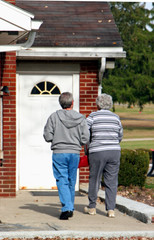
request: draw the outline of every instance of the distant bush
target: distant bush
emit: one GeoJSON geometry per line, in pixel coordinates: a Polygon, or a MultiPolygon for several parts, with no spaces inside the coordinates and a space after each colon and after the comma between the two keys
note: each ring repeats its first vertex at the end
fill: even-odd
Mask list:
{"type": "Polygon", "coordinates": [[[149,159],[150,159],[149,155],[149,151],[148,151],[144,149],[138,149],[134,150],[122,149],[121,152],[121,160],[119,173],[118,180],[119,185],[128,186],[132,185],[137,186],[143,187],[145,184],[145,182],[148,170],[149,164],[149,159]]]}

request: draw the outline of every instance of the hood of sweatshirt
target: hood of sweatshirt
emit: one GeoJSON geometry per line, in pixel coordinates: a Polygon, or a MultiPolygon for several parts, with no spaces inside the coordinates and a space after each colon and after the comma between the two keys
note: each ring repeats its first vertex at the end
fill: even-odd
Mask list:
{"type": "Polygon", "coordinates": [[[76,127],[78,125],[84,120],[84,116],[81,114],[73,110],[68,110],[63,109],[56,111],[56,112],[60,120],[64,125],[65,127],[70,128],[76,127]]]}

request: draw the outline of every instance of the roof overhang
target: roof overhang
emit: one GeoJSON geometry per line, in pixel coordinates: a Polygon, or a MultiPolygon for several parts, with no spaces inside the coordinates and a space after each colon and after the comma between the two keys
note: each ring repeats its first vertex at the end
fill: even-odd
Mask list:
{"type": "Polygon", "coordinates": [[[31,19],[34,18],[34,15],[26,11],[21,9],[14,5],[7,2],[1,0],[0,3],[0,31],[30,31],[31,29],[31,19]]]}
{"type": "Polygon", "coordinates": [[[20,59],[47,60],[51,59],[64,60],[78,59],[79,60],[88,60],[106,58],[125,58],[126,56],[126,52],[122,50],[124,49],[121,47],[113,47],[115,48],[109,47],[81,47],[83,48],[77,47],[73,47],[75,48],[69,47],[59,47],[43,48],[45,47],[40,48],[34,47],[35,48],[31,48],[17,52],[17,58],[20,59]]]}
{"type": "Polygon", "coordinates": [[[0,52],[13,51],[18,51],[22,49],[22,47],[18,46],[15,45],[18,39],[19,39],[29,32],[32,31],[37,31],[42,23],[42,21],[31,20],[34,18],[34,15],[26,11],[21,9],[14,5],[9,3],[2,0],[0,0],[0,52]]]}
{"type": "Polygon", "coordinates": [[[17,52],[17,59],[22,60],[96,60],[100,61],[99,75],[99,79],[100,89],[101,87],[101,83],[103,75],[105,71],[105,69],[112,69],[116,66],[114,66],[115,60],[117,58],[125,58],[126,56],[126,52],[122,50],[124,49],[121,47],[117,47],[111,48],[113,47],[89,47],[85,48],[85,47],[80,48],[76,47],[72,48],[64,47],[58,47],[54,48],[31,48],[17,52]]]}
{"type": "MultiPolygon", "coordinates": [[[[73,42],[68,36],[63,37],[65,40],[60,42],[61,47],[55,44],[54,39],[52,42],[51,37],[57,35],[52,31],[48,33],[47,29],[48,29],[49,25],[46,26],[43,30],[38,37],[38,41],[36,43],[35,47],[31,47],[21,51],[17,52],[17,59],[20,60],[65,60],[63,61],[70,60],[95,60],[99,61],[99,81],[101,84],[102,77],[105,69],[110,68],[114,68],[115,59],[120,58],[125,58],[127,53],[123,50],[120,36],[116,28],[117,27],[113,28],[114,35],[111,34],[112,38],[118,40],[118,46],[116,42],[110,42],[108,37],[105,42],[100,40],[99,44],[94,41],[90,41],[93,47],[86,47],[86,44],[88,44],[88,37],[86,40],[82,35],[78,37],[83,37],[84,41],[83,43],[78,43],[77,40],[73,42]],[[43,39],[44,39],[44,47],[38,47],[43,45],[43,39]],[[49,41],[45,42],[47,38],[49,36],[49,41]],[[72,47],[69,47],[69,43],[70,43],[72,47]],[[102,46],[110,46],[108,47],[100,47],[102,46]],[[47,32],[48,34],[42,34],[47,32]],[[43,36],[45,38],[40,38],[43,36]],[[83,46],[85,47],[78,47],[83,46]]],[[[60,29],[61,25],[55,25],[55,29],[60,29]]],[[[108,33],[108,28],[106,28],[102,34],[108,33]]],[[[58,36],[60,40],[64,34],[58,36]]],[[[84,28],[81,28],[81,32],[84,31],[84,28]]],[[[49,24],[50,20],[48,23],[49,24]]]]}

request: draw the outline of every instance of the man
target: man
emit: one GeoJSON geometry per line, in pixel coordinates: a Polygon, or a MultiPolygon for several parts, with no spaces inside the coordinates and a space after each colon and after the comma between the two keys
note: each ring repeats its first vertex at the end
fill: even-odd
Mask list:
{"type": "Polygon", "coordinates": [[[74,103],[72,94],[68,92],[65,92],[60,95],[59,100],[60,106],[61,104],[62,109],[57,111],[50,115],[44,128],[44,137],[47,142],[51,142],[51,150],[53,150],[52,160],[53,162],[53,171],[56,182],[58,188],[59,196],[62,206],[62,211],[60,217],[61,220],[68,220],[68,218],[73,216],[74,206],[75,191],[75,187],[77,172],[78,165],[79,163],[81,146],[86,144],[89,140],[89,132],[87,124],[85,119],[83,115],[73,110],[73,103],[74,103]]]}

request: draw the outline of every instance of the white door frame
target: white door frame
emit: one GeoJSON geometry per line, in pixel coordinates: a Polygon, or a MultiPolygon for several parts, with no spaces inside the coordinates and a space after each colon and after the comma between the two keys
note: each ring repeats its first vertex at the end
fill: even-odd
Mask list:
{"type": "MultiPolygon", "coordinates": [[[[20,162],[19,155],[20,157],[19,150],[20,152],[20,147],[19,130],[20,132],[19,125],[20,108],[19,95],[19,83],[20,73],[21,75],[32,74],[38,74],[42,75],[43,73],[45,76],[45,73],[49,75],[50,74],[60,74],[58,75],[72,74],[73,83],[73,87],[74,105],[74,110],[79,111],[79,98],[78,100],[79,95],[79,67],[77,64],[77,69],[78,70],[74,71],[74,64],[73,66],[73,70],[68,71],[68,68],[65,72],[63,68],[62,71],[58,70],[59,71],[50,71],[46,72],[40,71],[31,71],[33,70],[27,71],[24,70],[20,71],[21,70],[17,71],[20,72],[16,74],[16,103],[17,101],[16,108],[16,117],[17,115],[16,122],[16,134],[17,132],[16,141],[16,160],[17,158],[16,165],[16,189],[18,192],[19,188],[19,166],[20,162]],[[76,94],[77,92],[78,94],[76,94]]],[[[77,178],[76,191],[80,190],[79,189],[79,172],[78,170],[77,178]]]]}

